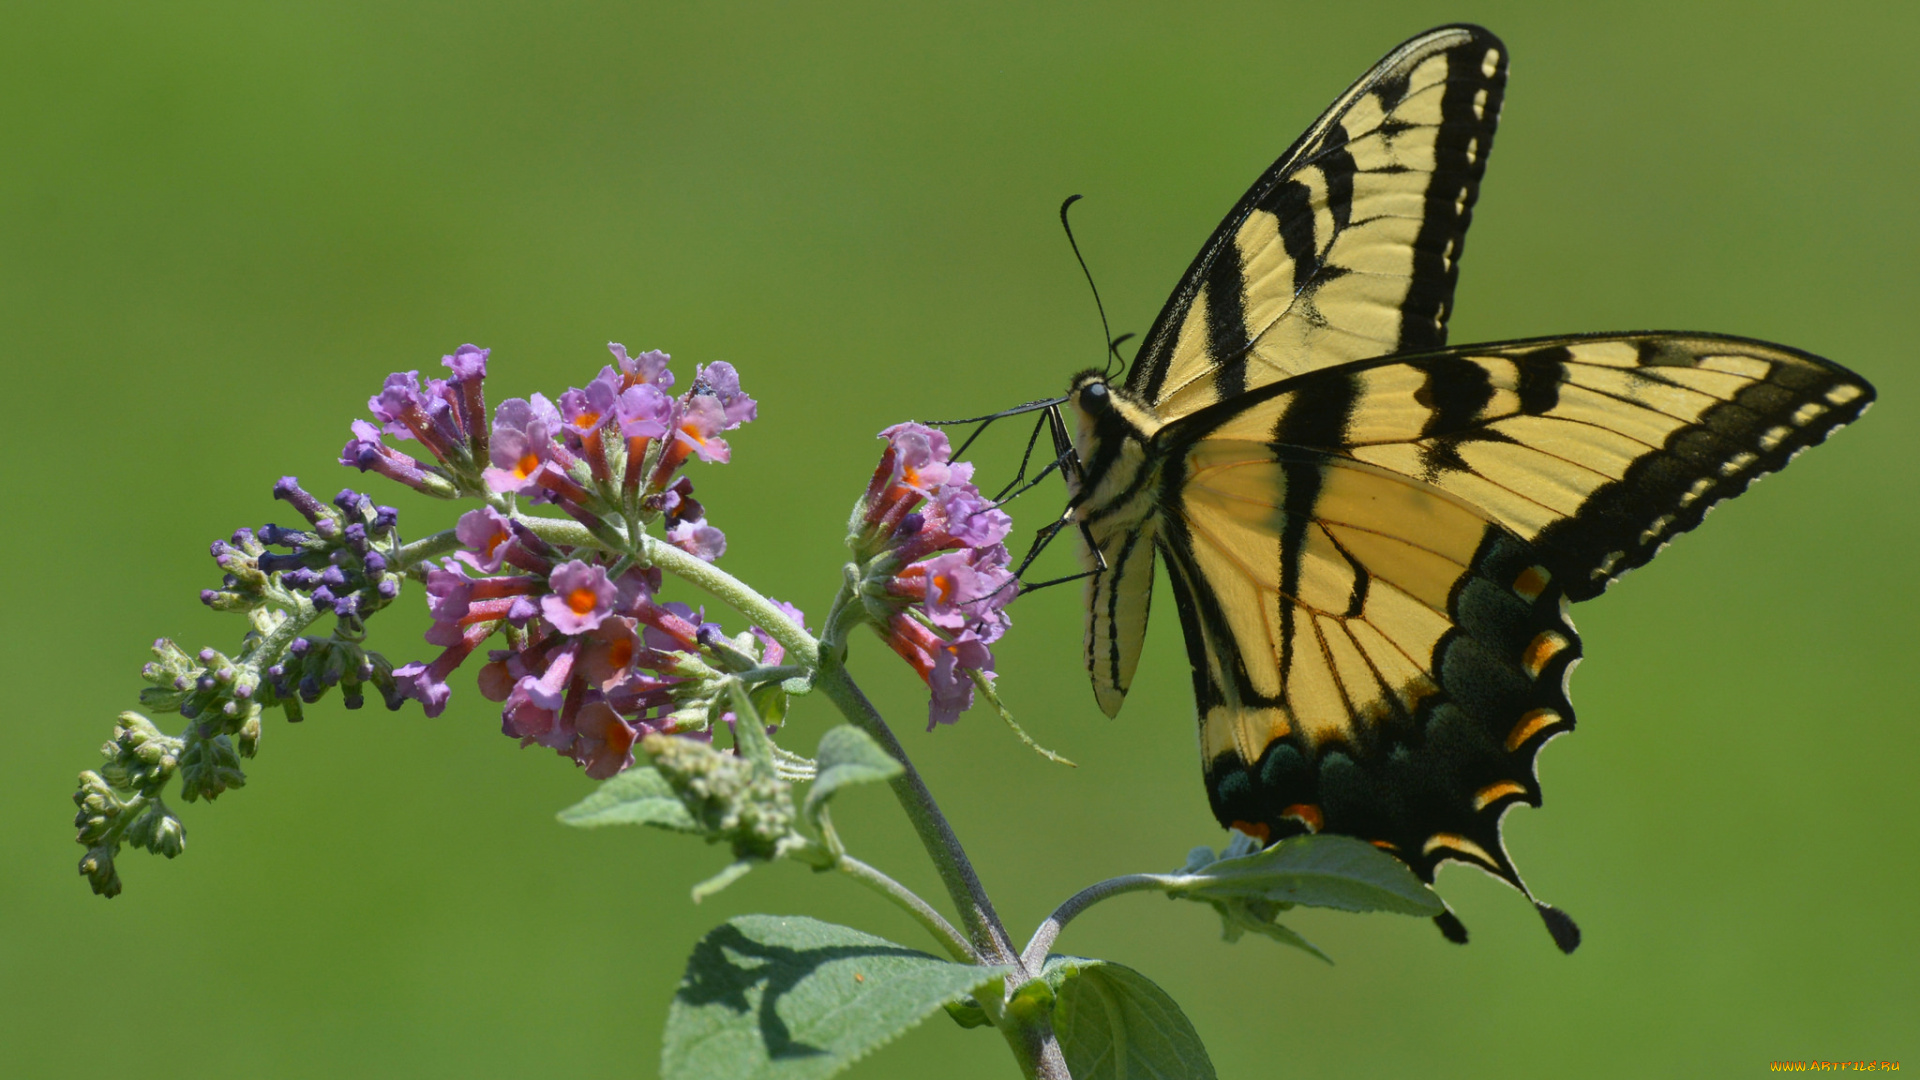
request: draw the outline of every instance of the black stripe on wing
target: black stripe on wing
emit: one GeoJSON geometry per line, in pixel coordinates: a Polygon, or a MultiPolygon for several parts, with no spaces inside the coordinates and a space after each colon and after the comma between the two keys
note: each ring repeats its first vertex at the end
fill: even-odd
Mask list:
{"type": "MultiPolygon", "coordinates": [[[[1447,605],[1455,627],[1436,644],[1428,668],[1440,691],[1421,700],[1414,715],[1385,717],[1364,745],[1336,744],[1308,753],[1291,738],[1270,742],[1253,762],[1228,751],[1205,764],[1212,811],[1224,826],[1264,829],[1274,839],[1316,830],[1361,837],[1395,854],[1429,882],[1442,861],[1453,860],[1475,864],[1527,891],[1504,848],[1500,825],[1505,810],[1513,804],[1541,805],[1534,761],[1545,742],[1575,725],[1565,682],[1581,653],[1580,640],[1562,610],[1562,592],[1537,567],[1538,552],[1495,529],[1489,529],[1470,569],[1457,583],[1447,605]]],[[[1194,594],[1202,619],[1208,606],[1203,592],[1194,594]]]]}
{"type": "Polygon", "coordinates": [[[1155,404],[1197,378],[1214,379],[1213,401],[1314,365],[1291,341],[1279,343],[1288,371],[1276,371],[1271,357],[1254,373],[1248,367],[1250,347],[1286,322],[1309,324],[1290,336],[1308,338],[1320,331],[1348,335],[1329,363],[1443,344],[1460,255],[1497,123],[1506,79],[1506,51],[1500,40],[1479,26],[1441,27],[1403,43],[1347,90],[1238,201],[1199,252],[1144,339],[1126,384],[1138,399],[1155,404]],[[1237,238],[1255,211],[1273,215],[1291,274],[1250,284],[1244,262],[1261,254],[1241,249],[1237,238]],[[1416,217],[1419,228],[1390,242],[1406,254],[1386,275],[1360,252],[1338,257],[1339,237],[1371,223],[1416,217]],[[1425,96],[1434,85],[1409,88],[1409,75],[1438,55],[1446,64],[1435,117],[1425,96]],[[1332,282],[1353,273],[1374,275],[1375,283],[1349,297],[1323,293],[1332,282]],[[1375,309],[1382,304],[1399,310],[1394,325],[1377,330],[1375,309]],[[1394,111],[1409,104],[1410,96],[1421,100],[1419,122],[1394,111]],[[1204,305],[1200,334],[1186,327],[1197,302],[1204,305]],[[1399,177],[1419,172],[1426,179],[1410,188],[1399,177]]]}

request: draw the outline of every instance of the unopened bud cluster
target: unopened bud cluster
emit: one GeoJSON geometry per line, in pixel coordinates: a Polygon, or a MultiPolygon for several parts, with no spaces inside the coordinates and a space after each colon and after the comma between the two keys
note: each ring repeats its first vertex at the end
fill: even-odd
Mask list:
{"type": "Polygon", "coordinates": [[[697,740],[650,734],[641,744],[655,768],[668,782],[711,842],[728,842],[736,858],[771,860],[810,844],[795,828],[796,814],[788,784],[745,758],[697,740]]]}

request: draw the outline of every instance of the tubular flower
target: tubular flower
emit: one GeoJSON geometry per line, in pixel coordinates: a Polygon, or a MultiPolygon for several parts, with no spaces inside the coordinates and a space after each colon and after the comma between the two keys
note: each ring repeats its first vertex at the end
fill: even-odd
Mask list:
{"type": "Polygon", "coordinates": [[[972,483],[972,465],[951,460],[951,447],[943,432],[908,422],[879,433],[889,442],[864,496],[855,506],[848,542],[861,570],[861,597],[867,620],[930,686],[929,728],[954,721],[973,702],[974,677],[993,680],[991,645],[1010,625],[1005,609],[1018,591],[1003,541],[1011,526],[1010,516],[987,501],[972,483]]]}
{"type": "Polygon", "coordinates": [[[508,647],[487,651],[477,678],[481,694],[501,707],[502,731],[526,745],[543,745],[571,759],[599,778],[631,766],[636,743],[650,733],[701,736],[730,715],[723,708],[734,673],[780,664],[783,651],[760,631],[729,639],[692,608],[659,600],[660,571],[635,567],[604,550],[550,543],[513,511],[512,498],[556,505],[618,550],[630,550],[626,529],[657,523],[668,542],[710,561],[725,551],[725,535],[711,525],[681,468],[688,460],[726,461],[731,452],[721,435],[754,418],[758,408],[729,364],[707,365],[677,397],[665,352],[632,354],[613,343],[614,360],[583,388],[568,389],[554,402],[538,394],[500,402],[489,425],[470,423],[485,412],[477,381],[484,372],[485,351],[465,348],[448,360],[455,379],[423,387],[412,372],[392,377],[371,404],[383,428],[361,421],[342,459],[416,485],[446,473],[380,444],[383,433],[419,439],[444,465],[455,445],[483,453],[475,478],[492,503],[462,515],[452,533],[460,547],[425,573],[431,624],[425,640],[443,651],[392,671],[396,695],[420,701],[430,715],[442,713],[451,698],[450,675],[498,633],[508,647]]]}
{"type": "Polygon", "coordinates": [[[453,378],[427,380],[423,387],[417,370],[389,375],[380,393],[369,399],[369,408],[381,426],[358,422],[353,425],[354,436],[341,451],[341,464],[377,472],[439,498],[480,491],[478,470],[490,459],[484,388],[488,351],[469,344],[442,358],[453,378]],[[438,463],[430,466],[381,443],[381,435],[419,441],[438,463]]]}

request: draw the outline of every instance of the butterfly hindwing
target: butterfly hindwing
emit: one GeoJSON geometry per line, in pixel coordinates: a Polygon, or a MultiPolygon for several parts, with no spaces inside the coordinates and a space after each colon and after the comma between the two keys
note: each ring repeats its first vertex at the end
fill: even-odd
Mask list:
{"type": "Polygon", "coordinates": [[[1402,44],[1353,85],[1247,192],[1205,245],[1148,333],[1127,383],[1128,392],[1169,420],[1297,373],[1358,359],[1442,346],[1461,250],[1501,107],[1508,57],[1501,41],[1480,27],[1453,26],[1431,31],[1402,44]]]}
{"type": "Polygon", "coordinates": [[[1499,836],[1500,813],[1513,802],[1539,803],[1532,762],[1541,744],[1574,723],[1563,680],[1581,649],[1561,600],[1586,598],[1700,521],[1706,510],[1857,416],[1873,400],[1870,386],[1832,363],[1780,346],[1708,335],[1590,335],[1476,346],[1315,371],[1171,423],[1156,434],[1148,456],[1162,461],[1160,538],[1188,634],[1210,795],[1220,821],[1266,837],[1323,828],[1379,842],[1427,877],[1447,858],[1473,863],[1521,885],[1499,836]]]}

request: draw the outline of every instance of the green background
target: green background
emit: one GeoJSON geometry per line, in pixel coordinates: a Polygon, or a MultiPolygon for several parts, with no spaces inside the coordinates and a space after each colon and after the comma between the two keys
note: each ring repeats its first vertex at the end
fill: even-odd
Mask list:
{"type": "MultiPolygon", "coordinates": [[[[217,577],[204,545],[239,525],[290,517],[268,488],[284,472],[324,494],[360,480],[332,459],[387,371],[429,367],[465,340],[492,347],[491,398],[584,383],[614,341],[738,365],[764,417],[736,435],[734,464],[695,473],[736,574],[819,615],[837,582],[842,524],[891,421],[975,413],[1058,392],[1071,371],[1100,362],[1092,306],[1053,217],[1067,193],[1117,330],[1142,330],[1218,216],[1327,101],[1392,44],[1435,23],[1472,18],[1503,34],[1514,56],[1507,107],[1460,284],[1454,341],[1647,326],[1720,330],[1787,342],[1848,363],[1880,387],[1869,419],[1735,503],[1579,616],[1589,659],[1574,682],[1582,729],[1543,755],[1546,808],[1509,818],[1511,850],[1539,893],[1580,919],[1587,943],[1564,958],[1515,894],[1459,866],[1438,882],[1475,937],[1457,949],[1421,920],[1305,912],[1292,922],[1336,957],[1336,968],[1257,939],[1227,947],[1205,909],[1132,896],[1095,909],[1061,943],[1147,972],[1185,1005],[1224,1075],[1752,1075],[1777,1058],[1920,1060],[1919,715],[1913,693],[1917,478],[1915,16],[1886,3],[1628,5],[1350,3],[986,6],[306,4],[10,5],[0,43],[0,350],[13,409],[4,560],[7,785],[0,789],[0,1072],[8,1076],[607,1077],[653,1074],[663,1014],[686,953],[705,928],[736,912],[812,913],[921,946],[917,927],[846,882],[776,865],[696,908],[685,894],[724,854],[664,833],[564,830],[551,817],[591,785],[551,753],[518,751],[467,681],[441,718],[320,706],[297,728],[272,718],[247,788],[184,810],[191,845],[173,864],[129,851],[122,898],[95,900],[75,873],[68,792],[134,694],[150,638],[231,646],[240,627],[195,599],[217,577]]],[[[1017,935],[1092,879],[1177,865],[1191,844],[1220,841],[1198,781],[1187,672],[1166,597],[1127,709],[1102,718],[1080,673],[1078,598],[1065,587],[1021,601],[1001,656],[1002,692],[1036,737],[1080,762],[1071,772],[1027,754],[986,711],[923,735],[919,683],[874,640],[857,644],[855,669],[900,728],[1017,935]]],[[[855,1069],[854,1076],[1010,1076],[1001,1040],[936,1019],[855,1069]]],[[[838,814],[857,852],[934,896],[940,889],[883,790],[860,790],[838,814]]],[[[425,655],[417,602],[375,626],[395,662],[425,655]]],[[[446,506],[404,501],[369,480],[418,536],[449,521],[446,506]]],[[[786,738],[809,751],[831,713],[807,701],[786,738]]],[[[1022,531],[1058,512],[1053,486],[1016,505],[1022,531]]],[[[1010,429],[984,458],[991,473],[1017,437],[1010,429]]]]}

